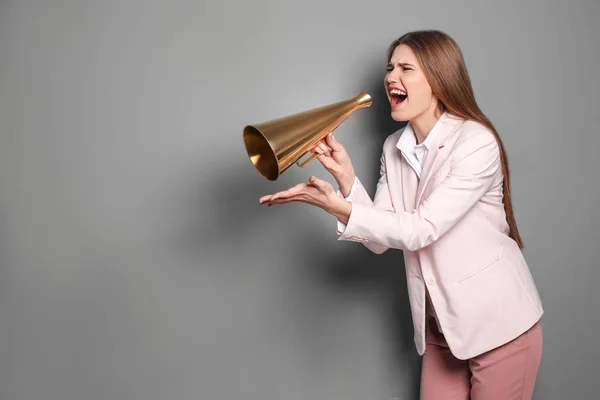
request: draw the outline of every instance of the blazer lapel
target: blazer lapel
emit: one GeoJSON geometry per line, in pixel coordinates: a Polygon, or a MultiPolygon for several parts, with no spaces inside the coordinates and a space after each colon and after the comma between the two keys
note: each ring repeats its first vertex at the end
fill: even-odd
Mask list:
{"type": "MultiPolygon", "coordinates": [[[[400,160],[401,173],[402,185],[402,195],[406,212],[412,212],[416,207],[416,197],[418,182],[418,178],[416,173],[412,167],[408,163],[404,158],[403,154],[399,154],[400,160]]],[[[396,151],[400,153],[400,149],[396,151]]]]}
{"type": "Polygon", "coordinates": [[[428,150],[422,170],[420,179],[417,190],[416,205],[420,205],[423,194],[429,182],[435,171],[437,171],[442,162],[447,159],[450,153],[450,149],[443,145],[451,135],[463,121],[456,117],[445,116],[440,130],[428,150]]]}

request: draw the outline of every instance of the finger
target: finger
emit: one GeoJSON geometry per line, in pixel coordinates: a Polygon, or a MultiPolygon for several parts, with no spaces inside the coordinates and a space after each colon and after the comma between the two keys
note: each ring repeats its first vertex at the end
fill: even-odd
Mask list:
{"type": "Polygon", "coordinates": [[[306,191],[307,184],[305,183],[301,183],[287,190],[279,192],[270,197],[270,201],[272,202],[277,199],[285,199],[289,198],[293,196],[296,196],[306,191]]]}
{"type": "Polygon", "coordinates": [[[341,168],[339,164],[332,159],[332,158],[325,155],[319,155],[317,158],[328,171],[332,173],[336,173],[341,172],[341,168]]]}
{"type": "Polygon", "coordinates": [[[262,196],[259,200],[259,204],[262,204],[268,201],[273,196],[271,195],[264,195],[266,196],[262,196]]]}
{"type": "Polygon", "coordinates": [[[332,132],[331,134],[326,137],[326,142],[329,147],[334,151],[341,151],[345,148],[343,146],[340,142],[339,143],[332,132]]]}
{"type": "Polygon", "coordinates": [[[328,156],[330,155],[332,150],[331,150],[329,146],[322,142],[319,142],[317,146],[321,151],[322,153],[320,154],[324,154],[328,156]]]}
{"type": "Polygon", "coordinates": [[[267,195],[263,196],[259,199],[259,203],[262,204],[273,201],[273,199],[280,198],[284,198],[288,197],[292,195],[298,191],[298,187],[301,186],[306,186],[306,184],[302,183],[301,183],[285,191],[274,193],[276,194],[267,195]]]}
{"type": "Polygon", "coordinates": [[[285,198],[279,198],[273,199],[267,204],[270,206],[277,204],[284,204],[296,202],[300,202],[313,205],[317,205],[314,200],[312,195],[311,197],[306,193],[300,193],[300,194],[292,196],[285,198]]]}
{"type": "Polygon", "coordinates": [[[329,183],[314,176],[309,177],[309,182],[319,190],[326,193],[331,186],[329,183]]]}
{"type": "Polygon", "coordinates": [[[294,197],[285,198],[281,198],[275,199],[269,202],[267,206],[271,206],[277,204],[285,204],[294,202],[298,202],[302,201],[302,198],[298,196],[292,196],[294,197]]]}
{"type": "Polygon", "coordinates": [[[328,156],[332,153],[331,152],[330,148],[323,142],[321,141],[314,145],[314,147],[310,150],[314,153],[319,154],[319,155],[324,154],[328,156]]]}

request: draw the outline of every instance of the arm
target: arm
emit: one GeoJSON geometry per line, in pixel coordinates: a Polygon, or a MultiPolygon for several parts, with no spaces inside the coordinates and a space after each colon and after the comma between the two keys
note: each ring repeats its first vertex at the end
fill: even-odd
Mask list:
{"type": "MultiPolygon", "coordinates": [[[[353,208],[358,205],[379,210],[386,212],[394,212],[389,191],[386,171],[385,150],[385,143],[384,148],[380,161],[380,176],[373,202],[368,193],[358,178],[356,178],[349,195],[344,200],[351,202],[353,208]]],[[[388,250],[390,246],[383,246],[379,244],[361,240],[360,238],[356,238],[356,241],[361,241],[368,249],[377,254],[381,254],[388,250]]],[[[346,228],[346,223],[338,219],[337,222],[337,234],[342,236],[338,239],[343,240],[348,238],[343,235],[346,228]]],[[[338,196],[343,196],[338,189],[338,196]]]]}
{"type": "Polygon", "coordinates": [[[479,132],[457,143],[453,156],[451,170],[448,176],[435,187],[427,199],[413,212],[401,212],[395,213],[370,207],[364,204],[354,203],[345,230],[339,239],[355,241],[404,250],[415,251],[429,245],[442,236],[460,220],[481,198],[489,190],[501,168],[499,149],[494,136],[488,132],[479,132]]]}

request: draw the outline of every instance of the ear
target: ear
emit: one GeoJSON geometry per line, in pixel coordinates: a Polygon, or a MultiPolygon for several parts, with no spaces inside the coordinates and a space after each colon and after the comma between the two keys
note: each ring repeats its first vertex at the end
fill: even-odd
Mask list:
{"type": "Polygon", "coordinates": [[[434,94],[433,93],[433,98],[434,98],[437,104],[437,110],[439,114],[442,114],[448,110],[447,106],[434,94]]]}

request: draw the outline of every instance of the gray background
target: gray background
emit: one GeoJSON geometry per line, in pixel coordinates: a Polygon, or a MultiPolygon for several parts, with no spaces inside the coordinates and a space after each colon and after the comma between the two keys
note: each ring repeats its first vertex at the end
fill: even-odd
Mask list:
{"type": "Polygon", "coordinates": [[[245,155],[241,137],[242,126],[349,98],[364,90],[374,97],[373,107],[358,111],[337,130],[366,186],[374,193],[382,141],[400,126],[391,120],[382,85],[388,44],[407,30],[439,28],[453,36],[462,47],[480,105],[497,127],[506,144],[511,166],[516,217],[526,244],[525,253],[545,303],[545,349],[535,399],[591,399],[598,394],[599,269],[597,252],[600,239],[598,135],[600,4],[596,1],[433,2],[306,0],[296,2],[98,1],[0,1],[0,7],[0,396],[1,400],[142,399],[340,399],[379,400],[417,398],[420,360],[414,349],[401,252],[395,250],[378,257],[356,243],[337,242],[334,217],[302,203],[262,209],[256,202],[260,196],[306,180],[312,173],[331,181],[317,161],[303,169],[294,166],[273,184],[257,174],[245,155]]]}

